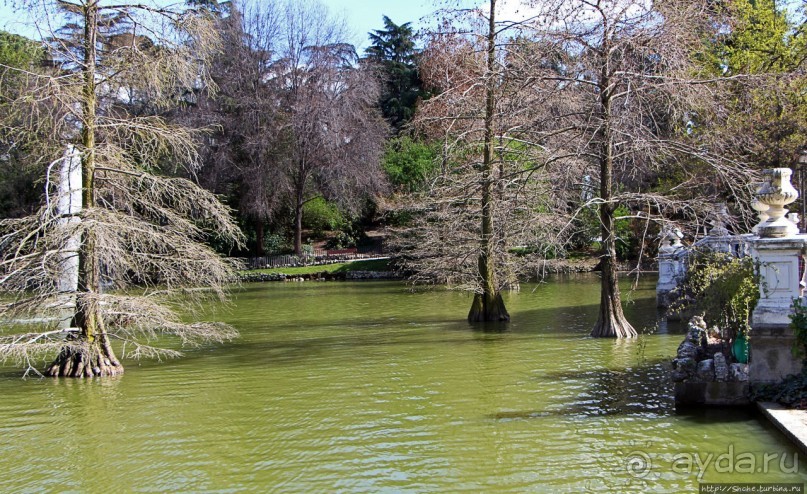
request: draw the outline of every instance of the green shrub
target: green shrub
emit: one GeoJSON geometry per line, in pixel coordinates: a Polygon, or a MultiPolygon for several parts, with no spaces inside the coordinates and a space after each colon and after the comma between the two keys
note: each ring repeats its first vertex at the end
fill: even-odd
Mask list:
{"type": "Polygon", "coordinates": [[[562,255],[563,253],[558,246],[550,244],[541,245],[521,246],[511,248],[507,251],[516,257],[522,257],[535,254],[542,259],[556,259],[562,255]]]}
{"type": "Polygon", "coordinates": [[[282,254],[291,251],[291,248],[285,236],[273,233],[264,236],[264,250],[268,255],[282,254]]]}
{"type": "Polygon", "coordinates": [[[349,248],[356,247],[357,241],[355,237],[348,232],[344,231],[340,231],[336,236],[329,239],[325,244],[325,249],[344,249],[349,248]]]}
{"type": "Polygon", "coordinates": [[[670,309],[676,311],[692,308],[698,313],[702,315],[709,326],[717,326],[726,332],[725,336],[731,340],[738,334],[749,335],[751,314],[759,298],[759,278],[754,261],[751,257],[738,258],[724,253],[702,252],[689,255],[687,274],[673,294],[674,299],[670,309]]]}
{"type": "Polygon", "coordinates": [[[322,237],[325,231],[339,230],[343,228],[349,223],[337,206],[329,202],[322,197],[318,197],[306,203],[303,208],[303,226],[304,228],[313,230],[315,236],[322,237]]]}
{"type": "Polygon", "coordinates": [[[436,168],[438,152],[433,145],[413,140],[406,135],[389,141],[383,159],[383,167],[386,172],[391,184],[397,189],[409,192],[413,192],[421,189],[436,168]]]}
{"type": "MultiPolygon", "coordinates": [[[[602,244],[597,240],[601,235],[601,224],[597,206],[589,206],[581,210],[574,219],[574,232],[570,244],[571,248],[575,250],[600,249],[602,244]]],[[[632,218],[622,218],[615,220],[616,252],[619,259],[630,259],[638,249],[638,238],[632,229],[632,218]]],[[[614,216],[618,218],[630,215],[630,211],[627,207],[620,205],[614,210],[614,216]]]]}

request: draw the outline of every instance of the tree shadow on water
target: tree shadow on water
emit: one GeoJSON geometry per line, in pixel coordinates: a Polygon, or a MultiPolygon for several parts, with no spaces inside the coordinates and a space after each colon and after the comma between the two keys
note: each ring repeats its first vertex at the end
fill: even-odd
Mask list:
{"type": "Polygon", "coordinates": [[[541,377],[551,382],[564,382],[565,386],[554,402],[541,410],[500,411],[487,417],[496,420],[518,420],[540,418],[550,416],[563,416],[573,419],[582,419],[609,416],[623,416],[642,415],[667,416],[675,413],[673,386],[669,376],[667,360],[659,359],[645,362],[641,365],[620,370],[598,369],[579,372],[562,371],[549,373],[541,377]]]}

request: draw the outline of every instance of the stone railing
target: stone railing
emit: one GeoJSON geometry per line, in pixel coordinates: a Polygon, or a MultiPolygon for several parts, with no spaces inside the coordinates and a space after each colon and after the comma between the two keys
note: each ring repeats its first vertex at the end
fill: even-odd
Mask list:
{"type": "Polygon", "coordinates": [[[738,257],[745,257],[751,254],[749,240],[753,235],[749,234],[737,235],[730,234],[723,220],[727,214],[723,205],[712,221],[713,226],[707,235],[696,241],[690,246],[686,246],[681,243],[682,233],[677,229],[668,228],[663,231],[657,259],[659,272],[656,290],[657,294],[657,305],[662,308],[668,308],[671,302],[671,293],[685,277],[687,270],[687,260],[692,253],[705,251],[726,253],[738,257]]]}
{"type": "MultiPolygon", "coordinates": [[[[712,341],[704,325],[690,323],[690,332],[682,345],[674,362],[676,387],[676,402],[683,403],[724,404],[741,402],[748,384],[774,382],[801,371],[801,359],[792,354],[795,338],[790,322],[794,300],[802,298],[805,284],[804,255],[807,248],[807,235],[799,233],[797,215],[789,214],[785,207],[798,198],[798,193],[790,183],[791,169],[777,168],[764,171],[765,182],[759,187],[752,207],[759,213],[759,221],[750,234],[733,236],[719,229],[701,242],[711,249],[736,255],[752,255],[758,270],[760,298],[752,313],[750,334],[738,334],[730,344],[736,348],[739,339],[748,349],[744,357],[734,364],[728,362],[728,372],[724,372],[723,360],[732,354],[725,349],[724,342],[712,341]],[[748,378],[746,384],[744,377],[746,369],[748,378]]],[[[685,270],[686,249],[667,232],[659,252],[660,275],[657,290],[662,305],[662,297],[675,287],[675,282],[685,270]],[[663,273],[660,267],[666,263],[663,273]]]]}

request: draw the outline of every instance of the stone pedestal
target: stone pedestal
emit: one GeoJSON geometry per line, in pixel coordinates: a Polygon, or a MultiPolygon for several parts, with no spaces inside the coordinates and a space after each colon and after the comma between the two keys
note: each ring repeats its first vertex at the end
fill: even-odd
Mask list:
{"type": "Polygon", "coordinates": [[[658,261],[659,272],[656,290],[657,294],[657,306],[667,308],[670,303],[668,294],[678,286],[678,279],[681,274],[682,266],[682,261],[674,254],[659,254],[658,261]]]}
{"type": "Polygon", "coordinates": [[[758,265],[760,276],[760,299],[753,313],[751,323],[754,330],[768,328],[775,329],[789,327],[793,299],[800,297],[801,293],[800,283],[802,275],[799,264],[800,257],[807,244],[807,235],[802,234],[784,238],[753,238],[749,241],[752,247],[752,253],[758,265]]]}
{"type": "Polygon", "coordinates": [[[684,265],[682,256],[685,252],[684,246],[682,245],[680,240],[683,235],[676,229],[668,229],[663,232],[661,244],[659,248],[657,262],[658,260],[659,273],[656,290],[657,294],[657,306],[663,308],[669,307],[670,301],[668,296],[671,291],[677,288],[680,278],[684,275],[684,265]]]}
{"type": "Polygon", "coordinates": [[[807,246],[807,235],[795,235],[783,238],[754,238],[750,240],[754,257],[757,262],[760,275],[760,299],[753,313],[751,320],[752,330],[750,340],[751,356],[749,364],[749,377],[751,382],[778,382],[789,374],[801,372],[801,360],[793,356],[792,350],[795,340],[790,324],[793,300],[801,296],[800,282],[802,278],[800,258],[807,246]]]}
{"type": "Polygon", "coordinates": [[[776,383],[781,381],[789,375],[800,373],[802,369],[801,358],[794,356],[793,351],[796,340],[790,328],[784,328],[780,330],[753,330],[750,342],[751,356],[749,363],[749,382],[754,383],[776,383]]]}

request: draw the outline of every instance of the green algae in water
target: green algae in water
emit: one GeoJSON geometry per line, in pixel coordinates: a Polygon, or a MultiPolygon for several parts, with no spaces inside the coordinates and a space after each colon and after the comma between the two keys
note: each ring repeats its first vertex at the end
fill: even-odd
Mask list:
{"type": "MultiPolygon", "coordinates": [[[[0,379],[0,490],[4,492],[69,491],[92,492],[283,492],[345,491],[352,492],[696,492],[699,482],[804,482],[807,468],[790,444],[753,411],[724,409],[676,412],[666,369],[682,335],[680,327],[663,325],[641,342],[591,339],[587,335],[596,318],[599,285],[595,276],[574,276],[539,285],[524,285],[519,293],[506,294],[513,321],[505,332],[484,332],[464,321],[471,299],[465,294],[440,290],[412,293],[400,283],[378,282],[244,285],[231,306],[212,310],[211,318],[227,320],[239,329],[242,337],[229,343],[189,349],[184,359],[161,362],[125,362],[126,374],[117,380],[19,380],[17,371],[6,367],[0,379]],[[727,473],[714,459],[729,455],[758,458],[753,474],[743,467],[727,473]],[[683,469],[680,460],[687,457],[711,460],[704,468],[683,469]],[[786,458],[762,467],[765,454],[786,458]]],[[[625,314],[638,327],[656,325],[654,279],[646,279],[629,298],[625,314]]]]}

